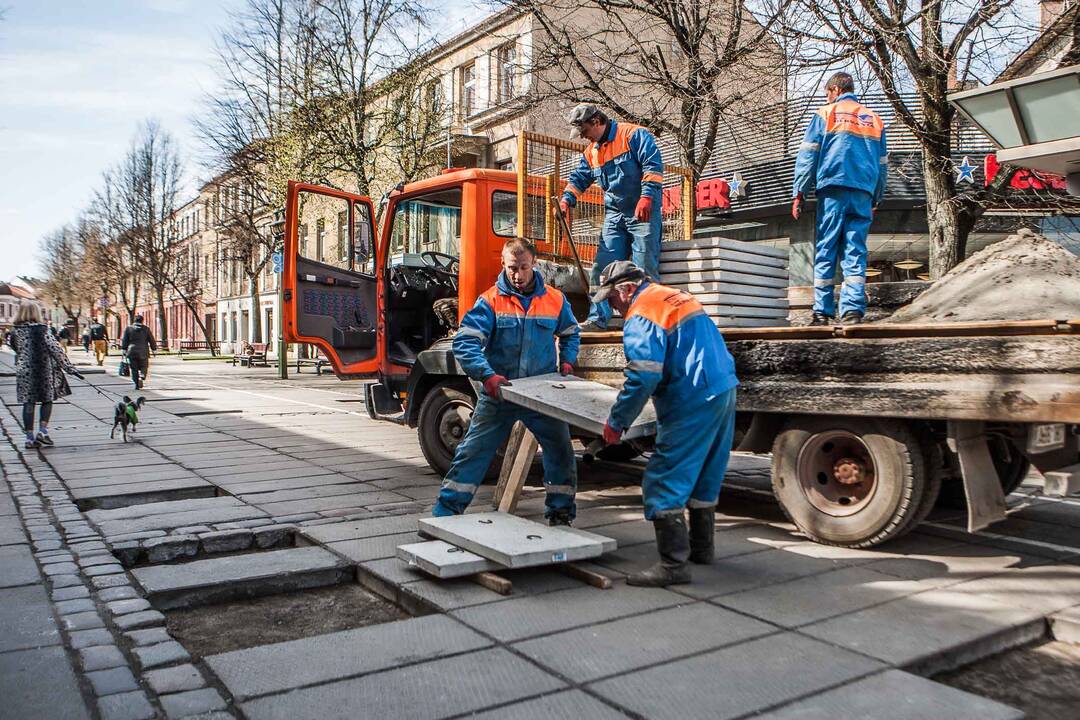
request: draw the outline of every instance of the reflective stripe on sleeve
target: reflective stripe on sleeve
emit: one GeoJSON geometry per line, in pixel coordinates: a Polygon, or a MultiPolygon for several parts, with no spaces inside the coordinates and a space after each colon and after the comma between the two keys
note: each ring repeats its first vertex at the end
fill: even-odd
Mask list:
{"type": "Polygon", "coordinates": [[[662,510],[656,512],[654,516],[658,517],[682,516],[684,512],[684,508],[678,508],[674,509],[662,510]]]}
{"type": "Polygon", "coordinates": [[[567,192],[577,199],[580,199],[582,192],[577,189],[572,183],[567,183],[564,189],[564,193],[567,192]]]}
{"type": "Polygon", "coordinates": [[[442,484],[442,489],[460,493],[472,495],[476,492],[477,485],[446,480],[442,484]]]}
{"type": "Polygon", "coordinates": [[[865,276],[854,275],[850,276],[844,276],[844,284],[851,285],[865,285],[865,276]]]}
{"type": "Polygon", "coordinates": [[[630,370],[640,371],[644,372],[661,373],[663,372],[663,363],[658,361],[634,360],[627,363],[626,368],[630,370]]]}
{"type": "Polygon", "coordinates": [[[835,286],[835,280],[831,278],[825,279],[815,278],[814,283],[814,287],[830,287],[835,286]]]}
{"type": "Polygon", "coordinates": [[[461,326],[458,330],[458,334],[476,337],[482,340],[487,340],[489,335],[478,329],[466,326],[461,326]]]}
{"type": "Polygon", "coordinates": [[[574,495],[576,492],[576,488],[572,485],[545,485],[545,487],[547,494],[570,495],[574,495]]]}
{"type": "Polygon", "coordinates": [[[814,152],[818,152],[820,148],[819,143],[806,142],[802,142],[799,147],[799,152],[805,151],[814,152]]]}
{"type": "Polygon", "coordinates": [[[687,507],[692,509],[713,508],[718,504],[716,500],[711,501],[697,500],[692,498],[687,502],[687,507]]]}
{"type": "Polygon", "coordinates": [[[575,324],[569,326],[563,330],[556,333],[557,336],[561,337],[565,337],[570,336],[576,334],[579,330],[579,326],[575,324]]]}

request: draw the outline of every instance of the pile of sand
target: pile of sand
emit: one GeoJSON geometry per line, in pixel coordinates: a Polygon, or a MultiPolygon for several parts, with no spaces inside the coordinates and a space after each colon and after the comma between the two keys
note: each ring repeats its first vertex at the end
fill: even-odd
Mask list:
{"type": "Polygon", "coordinates": [[[900,323],[1043,320],[1047,319],[1068,320],[1080,318],[1080,258],[1056,243],[1025,229],[974,254],[941,278],[912,302],[881,322],[900,323]]]}

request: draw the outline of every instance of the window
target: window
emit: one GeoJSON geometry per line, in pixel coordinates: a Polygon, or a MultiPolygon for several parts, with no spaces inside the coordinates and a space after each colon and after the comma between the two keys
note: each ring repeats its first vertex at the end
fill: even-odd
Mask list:
{"type": "Polygon", "coordinates": [[[473,62],[459,68],[460,80],[460,95],[459,99],[460,115],[462,119],[472,116],[476,111],[476,64],[473,62]]]}
{"type": "Polygon", "coordinates": [[[391,242],[391,253],[396,254],[435,251],[458,257],[460,244],[462,192],[459,188],[430,193],[403,201],[395,207],[392,223],[391,242]]]}
{"type": "Polygon", "coordinates": [[[517,233],[517,193],[502,191],[495,191],[492,196],[492,226],[494,234],[501,237],[515,237],[517,233]]]}
{"type": "Polygon", "coordinates": [[[315,257],[322,261],[324,260],[323,249],[323,244],[325,233],[325,218],[319,217],[316,222],[315,241],[315,257]]]}
{"type": "Polygon", "coordinates": [[[437,79],[431,81],[425,86],[424,97],[425,108],[428,112],[435,113],[441,113],[444,100],[441,80],[437,79]]]}
{"type": "Polygon", "coordinates": [[[518,71],[517,62],[516,44],[512,42],[499,48],[497,54],[498,89],[497,96],[500,103],[507,102],[517,96],[518,92],[517,83],[517,77],[518,71]]]}
{"type": "Polygon", "coordinates": [[[348,246],[349,242],[348,233],[348,210],[342,210],[337,213],[337,233],[336,256],[337,261],[341,263],[348,263],[348,246]]]}
{"type": "Polygon", "coordinates": [[[307,257],[308,245],[308,226],[306,223],[300,225],[298,231],[299,255],[307,257]]]}

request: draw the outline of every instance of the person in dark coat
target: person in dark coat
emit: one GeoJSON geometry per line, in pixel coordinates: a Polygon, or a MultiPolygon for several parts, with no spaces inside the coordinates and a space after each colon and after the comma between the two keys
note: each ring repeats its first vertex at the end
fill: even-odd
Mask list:
{"type": "Polygon", "coordinates": [[[39,306],[31,302],[24,302],[20,305],[12,332],[12,347],[16,353],[16,379],[17,401],[23,404],[22,420],[26,438],[24,446],[28,449],[55,444],[48,434],[48,425],[54,400],[69,395],[71,390],[63,373],[67,373],[82,378],[48,328],[43,322],[39,306]],[[35,436],[34,427],[34,413],[36,404],[40,404],[39,428],[35,436]]]}
{"type": "Polygon", "coordinates": [[[121,347],[128,360],[131,370],[131,376],[136,389],[142,389],[144,379],[148,374],[149,359],[150,353],[157,350],[156,342],[149,328],[143,324],[143,315],[135,315],[134,323],[125,328],[121,340],[121,347]]]}

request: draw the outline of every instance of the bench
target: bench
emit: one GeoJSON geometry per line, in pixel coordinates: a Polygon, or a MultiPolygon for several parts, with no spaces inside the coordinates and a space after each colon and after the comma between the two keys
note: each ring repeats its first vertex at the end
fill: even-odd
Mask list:
{"type": "Polygon", "coordinates": [[[251,343],[249,352],[243,352],[238,354],[234,354],[232,360],[232,365],[235,366],[239,360],[241,366],[252,367],[258,366],[269,367],[267,359],[267,349],[268,345],[265,343],[251,343]]]}
{"type": "Polygon", "coordinates": [[[302,358],[298,357],[295,362],[296,366],[296,372],[300,373],[302,366],[311,366],[315,368],[317,375],[321,376],[323,366],[330,366],[330,361],[321,355],[314,358],[302,358]]]}
{"type": "Polygon", "coordinates": [[[208,351],[217,354],[220,349],[220,343],[216,341],[194,340],[180,340],[177,354],[180,355],[195,351],[208,351]]]}

